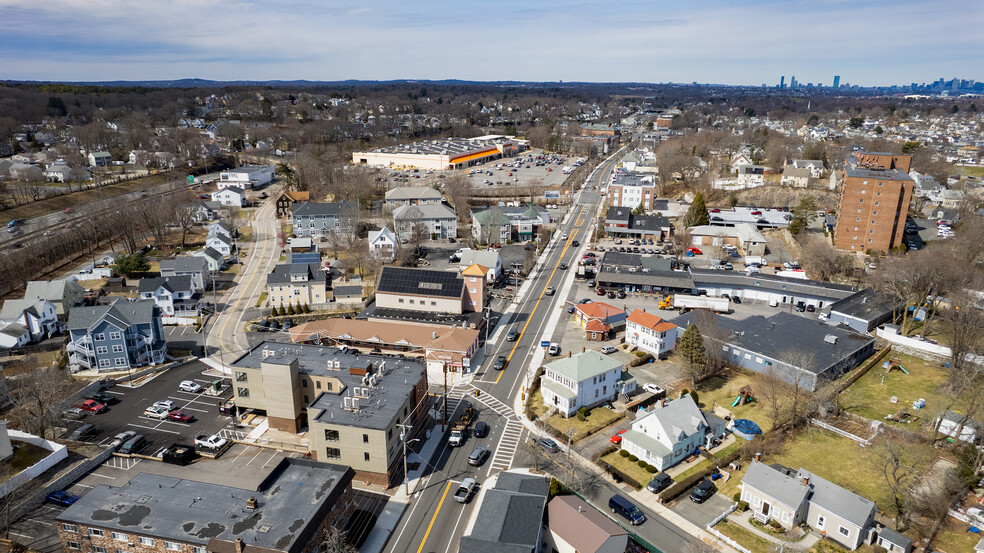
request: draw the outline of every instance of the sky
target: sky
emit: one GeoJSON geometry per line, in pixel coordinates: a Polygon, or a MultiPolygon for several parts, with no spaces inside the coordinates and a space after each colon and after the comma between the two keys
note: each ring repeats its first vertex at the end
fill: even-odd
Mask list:
{"type": "Polygon", "coordinates": [[[0,80],[80,81],[201,79],[222,80],[325,80],[456,79],[486,81],[692,82],[750,85],[777,84],[781,75],[830,86],[835,74],[844,82],[864,86],[931,82],[939,78],[984,79],[984,3],[979,0],[634,0],[589,2],[544,0],[443,0],[338,2],[329,0],[0,0],[0,80]]]}

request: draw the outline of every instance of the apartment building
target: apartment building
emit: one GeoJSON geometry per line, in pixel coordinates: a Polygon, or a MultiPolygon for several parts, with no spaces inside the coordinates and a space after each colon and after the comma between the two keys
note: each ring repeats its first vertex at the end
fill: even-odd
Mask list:
{"type": "Polygon", "coordinates": [[[166,348],[160,311],[152,300],[127,301],[121,298],[108,305],[77,307],[70,312],[68,323],[70,340],[66,347],[69,357],[69,365],[72,371],[85,370],[97,370],[101,372],[127,370],[147,365],[156,365],[164,362],[166,348]]]}
{"type": "Polygon", "coordinates": [[[292,208],[296,203],[306,202],[310,200],[310,191],[305,191],[285,190],[277,199],[276,204],[277,218],[286,218],[291,216],[292,208]]]}
{"type": "Polygon", "coordinates": [[[876,250],[886,252],[901,244],[914,184],[913,179],[908,175],[912,156],[884,153],[860,152],[846,159],[843,182],[833,243],[837,249],[849,251],[863,251],[876,250]]]}
{"type": "Polygon", "coordinates": [[[429,186],[409,186],[405,187],[397,187],[387,190],[385,194],[385,206],[394,208],[403,205],[420,205],[441,204],[443,199],[440,192],[429,186]]]}
{"type": "Polygon", "coordinates": [[[359,479],[387,484],[402,473],[403,450],[400,434],[406,432],[408,440],[421,431],[426,414],[427,381],[425,364],[422,360],[356,353],[352,350],[313,345],[264,341],[232,362],[234,396],[237,406],[265,413],[272,428],[287,432],[297,432],[307,427],[311,458],[352,466],[359,479]]]}
{"type": "Polygon", "coordinates": [[[292,263],[275,265],[273,272],[267,276],[267,298],[272,307],[281,307],[323,304],[331,301],[331,292],[329,288],[329,280],[327,271],[321,270],[319,263],[292,263]]]}
{"type": "Polygon", "coordinates": [[[394,230],[401,240],[410,240],[415,238],[443,240],[457,237],[457,215],[454,210],[442,203],[428,203],[416,205],[401,205],[395,208],[393,212],[394,230]]]}
{"type": "Polygon", "coordinates": [[[221,485],[140,472],[122,486],[97,485],[54,519],[64,553],[314,553],[329,527],[344,528],[358,504],[350,486],[355,474],[350,467],[316,462],[303,459],[285,458],[268,470],[258,485],[221,485]]]}
{"type": "Polygon", "coordinates": [[[349,236],[353,234],[358,211],[358,203],[348,201],[329,203],[308,202],[293,204],[291,214],[293,221],[294,236],[305,237],[326,237],[331,234],[349,236]]]}
{"type": "Polygon", "coordinates": [[[611,206],[627,208],[633,210],[641,206],[645,212],[655,211],[654,203],[656,199],[656,193],[655,176],[621,170],[617,170],[612,176],[609,184],[608,191],[611,206]]]}

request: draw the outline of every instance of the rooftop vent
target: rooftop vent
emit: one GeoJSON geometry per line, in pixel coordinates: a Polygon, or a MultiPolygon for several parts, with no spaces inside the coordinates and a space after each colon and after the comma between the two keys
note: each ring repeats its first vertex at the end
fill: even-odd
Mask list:
{"type": "Polygon", "coordinates": [[[837,336],[831,334],[827,334],[824,338],[824,342],[832,344],[836,344],[838,339],[837,336]]]}

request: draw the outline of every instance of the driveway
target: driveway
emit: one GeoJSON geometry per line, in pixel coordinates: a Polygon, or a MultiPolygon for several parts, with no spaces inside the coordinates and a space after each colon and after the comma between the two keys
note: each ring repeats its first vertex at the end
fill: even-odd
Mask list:
{"type": "Polygon", "coordinates": [[[685,492],[668,505],[673,511],[689,521],[703,528],[729,508],[732,503],[729,498],[723,497],[718,491],[702,504],[695,503],[689,499],[690,489],[685,492]]]}

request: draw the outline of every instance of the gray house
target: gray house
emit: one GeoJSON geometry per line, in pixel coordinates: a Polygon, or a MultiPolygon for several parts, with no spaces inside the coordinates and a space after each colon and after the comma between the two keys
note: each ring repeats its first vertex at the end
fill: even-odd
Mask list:
{"type": "Polygon", "coordinates": [[[166,349],[160,312],[152,300],[129,301],[118,299],[111,304],[73,309],[69,316],[68,327],[70,340],[66,347],[69,357],[69,364],[72,371],[95,370],[102,372],[131,369],[143,366],[164,363],[166,349]]]}
{"type": "Polygon", "coordinates": [[[68,315],[72,308],[84,302],[84,288],[73,278],[48,281],[28,281],[23,299],[43,299],[49,301],[55,306],[57,315],[64,320],[68,315]]]}
{"type": "Polygon", "coordinates": [[[494,487],[485,491],[479,505],[477,519],[482,522],[473,526],[469,534],[460,538],[458,553],[486,553],[493,551],[500,553],[530,553],[540,551],[543,540],[543,522],[549,491],[549,481],[542,477],[501,472],[494,487]]]}
{"type": "Polygon", "coordinates": [[[207,262],[203,257],[197,256],[183,256],[168,260],[162,260],[160,263],[160,272],[162,277],[181,276],[190,276],[194,291],[204,291],[209,280],[208,275],[209,270],[207,262]]]}
{"type": "Polygon", "coordinates": [[[358,205],[354,202],[347,201],[330,203],[317,203],[308,201],[306,202],[292,204],[291,211],[295,236],[304,237],[323,237],[333,233],[339,235],[352,235],[358,213],[358,205]]]}
{"type": "MultiPolygon", "coordinates": [[[[813,392],[826,380],[833,380],[852,369],[873,354],[875,341],[873,337],[857,333],[840,326],[829,326],[792,314],[781,312],[768,318],[756,316],[740,321],[714,315],[713,323],[699,329],[709,350],[719,352],[726,362],[760,373],[773,372],[777,377],[813,392]]],[[[673,322],[683,328],[695,321],[693,314],[686,314],[673,322]]]]}
{"type": "Polygon", "coordinates": [[[393,210],[394,230],[399,238],[409,240],[421,228],[427,234],[426,238],[443,239],[457,236],[457,216],[454,210],[441,203],[436,204],[410,205],[402,205],[393,210]]]}
{"type": "Polygon", "coordinates": [[[753,517],[765,523],[772,519],[788,530],[802,522],[852,550],[863,544],[874,543],[892,552],[905,553],[911,552],[912,540],[890,529],[877,525],[874,520],[877,509],[874,503],[803,469],[796,471],[777,465],[767,465],[756,460],[749,467],[740,484],[741,500],[747,501],[753,517]]]}
{"type": "Polygon", "coordinates": [[[213,273],[217,272],[223,269],[226,265],[224,256],[216,250],[210,247],[206,247],[201,250],[196,251],[192,255],[196,257],[199,257],[205,260],[208,270],[213,273]]]}
{"type": "Polygon", "coordinates": [[[891,320],[894,314],[894,304],[892,300],[883,294],[879,294],[871,288],[867,288],[831,304],[826,312],[821,314],[821,320],[825,315],[827,324],[835,325],[842,324],[860,333],[867,333],[882,324],[891,320]]]}

